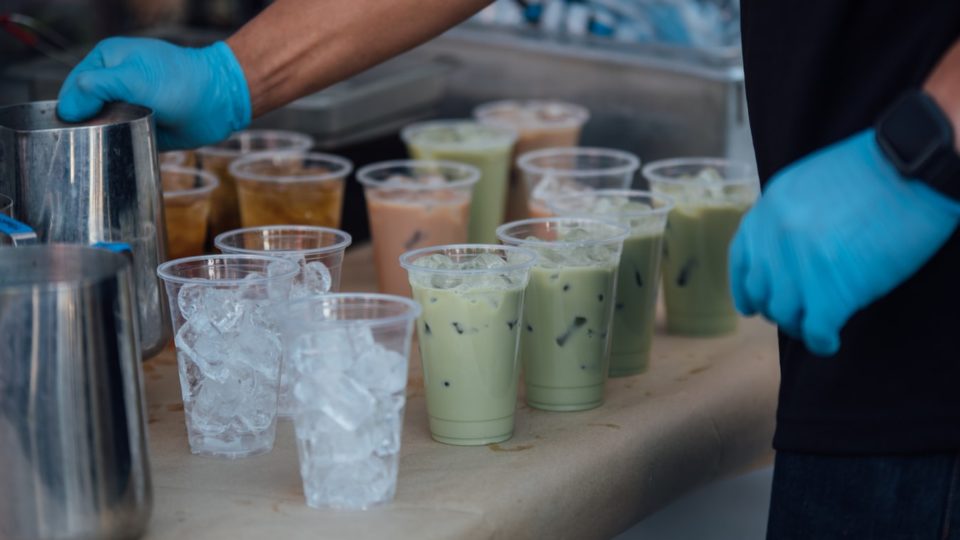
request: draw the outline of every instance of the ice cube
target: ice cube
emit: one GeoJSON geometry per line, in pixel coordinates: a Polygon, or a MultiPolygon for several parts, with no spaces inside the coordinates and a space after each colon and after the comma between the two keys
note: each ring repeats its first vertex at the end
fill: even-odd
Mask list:
{"type": "Polygon", "coordinates": [[[507,265],[506,261],[496,254],[483,252],[479,254],[472,259],[466,262],[463,266],[464,268],[475,269],[486,269],[497,268],[507,265]]]}
{"type": "Polygon", "coordinates": [[[183,354],[185,359],[196,365],[200,373],[203,377],[221,381],[225,380],[229,374],[229,351],[225,346],[225,341],[220,333],[207,319],[194,317],[180,328],[175,337],[175,344],[179,353],[183,354]]]}
{"type": "Polygon", "coordinates": [[[439,289],[452,289],[462,284],[463,282],[462,278],[452,275],[437,274],[430,277],[430,286],[439,289]]]}
{"type": "Polygon", "coordinates": [[[318,409],[328,416],[345,430],[355,430],[373,415],[377,400],[368,390],[351,378],[342,374],[331,373],[326,376],[310,377],[302,376],[294,382],[294,396],[298,404],[298,410],[318,409]]]}
{"type": "Polygon", "coordinates": [[[204,285],[186,284],[181,287],[177,296],[177,304],[180,312],[183,317],[188,320],[194,316],[197,312],[203,308],[204,285]]]}
{"type": "Polygon", "coordinates": [[[225,347],[236,363],[245,365],[263,376],[273,380],[278,379],[280,371],[282,352],[281,342],[275,333],[266,328],[248,323],[242,326],[239,331],[227,337],[225,347]]]}
{"type": "Polygon", "coordinates": [[[561,181],[556,177],[548,174],[543,176],[537,184],[536,184],[531,192],[531,199],[545,201],[557,195],[561,190],[561,181]]]}
{"type": "Polygon", "coordinates": [[[417,266],[429,269],[457,269],[459,265],[448,256],[443,254],[435,254],[420,258],[415,261],[417,266]]]}
{"type": "Polygon", "coordinates": [[[311,296],[330,292],[332,285],[332,276],[326,265],[319,261],[307,262],[302,268],[301,271],[300,281],[297,294],[301,296],[311,296]]]}
{"type": "Polygon", "coordinates": [[[228,332],[236,328],[244,314],[244,306],[245,302],[242,297],[244,293],[243,289],[231,288],[203,287],[202,314],[219,332],[228,332]]]}
{"type": "Polygon", "coordinates": [[[407,359],[401,354],[378,346],[374,349],[369,349],[359,353],[356,361],[347,373],[352,379],[378,395],[382,393],[391,394],[401,392],[405,389],[407,381],[407,359]]]}

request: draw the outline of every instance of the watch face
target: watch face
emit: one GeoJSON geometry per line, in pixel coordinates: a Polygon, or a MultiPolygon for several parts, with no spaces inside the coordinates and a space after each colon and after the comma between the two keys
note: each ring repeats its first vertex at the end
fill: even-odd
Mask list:
{"type": "Polygon", "coordinates": [[[952,128],[934,101],[923,94],[916,93],[909,95],[897,103],[882,120],[880,124],[881,137],[888,151],[888,156],[901,173],[908,176],[913,176],[920,172],[925,163],[946,146],[952,146],[952,128]]]}

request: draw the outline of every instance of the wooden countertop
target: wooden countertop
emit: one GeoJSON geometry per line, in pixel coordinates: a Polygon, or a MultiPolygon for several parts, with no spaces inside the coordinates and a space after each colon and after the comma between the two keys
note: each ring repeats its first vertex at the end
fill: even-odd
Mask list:
{"type": "MultiPolygon", "coordinates": [[[[665,335],[661,311],[650,372],[639,376],[609,380],[606,403],[598,409],[574,413],[548,413],[518,404],[515,436],[504,444],[481,447],[453,447],[434,442],[429,435],[419,360],[412,358],[396,500],[366,512],[311,509],[304,504],[292,425],[282,420],[274,450],[266,455],[232,461],[190,455],[186,439],[175,354],[170,347],[144,365],[155,503],[147,539],[347,539],[386,538],[396,539],[549,538],[610,538],[693,487],[743,470],[770,455],[779,372],[774,327],[758,319],[743,320],[738,334],[715,339],[686,339],[665,335]]],[[[344,266],[342,291],[371,291],[376,288],[370,246],[359,246],[348,251],[344,266]]]]}

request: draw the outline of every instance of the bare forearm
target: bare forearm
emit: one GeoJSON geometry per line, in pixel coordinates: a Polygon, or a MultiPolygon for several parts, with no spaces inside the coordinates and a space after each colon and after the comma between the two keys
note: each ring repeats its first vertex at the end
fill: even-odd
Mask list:
{"type": "Polygon", "coordinates": [[[956,147],[960,151],[960,41],[958,39],[940,60],[924,84],[924,90],[930,94],[950,119],[954,129],[956,147]]]}
{"type": "Polygon", "coordinates": [[[244,70],[250,92],[254,116],[260,115],[305,95],[340,81],[424,42],[464,20],[488,4],[491,0],[278,0],[242,28],[227,41],[244,70]]]}

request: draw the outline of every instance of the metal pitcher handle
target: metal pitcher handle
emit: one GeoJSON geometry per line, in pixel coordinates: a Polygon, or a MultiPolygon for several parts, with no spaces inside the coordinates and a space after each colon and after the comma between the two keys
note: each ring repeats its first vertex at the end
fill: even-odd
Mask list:
{"type": "Polygon", "coordinates": [[[27,225],[8,216],[0,214],[0,235],[5,235],[10,238],[14,247],[35,244],[39,241],[34,230],[27,225]]]}

